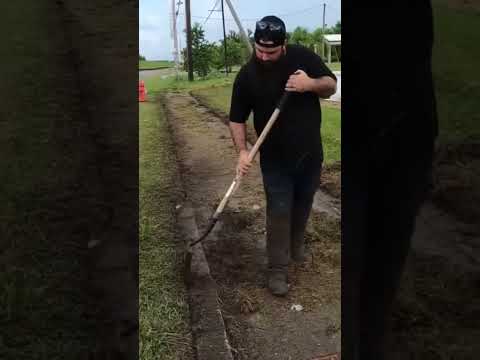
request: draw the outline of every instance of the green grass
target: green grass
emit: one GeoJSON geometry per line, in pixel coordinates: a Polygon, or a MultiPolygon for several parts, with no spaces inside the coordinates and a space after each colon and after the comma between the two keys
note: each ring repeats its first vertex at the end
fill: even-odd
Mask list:
{"type": "Polygon", "coordinates": [[[227,85],[219,86],[214,86],[207,88],[194,90],[193,93],[194,95],[199,97],[211,108],[219,112],[227,114],[229,113],[232,91],[232,83],[227,85]]]}
{"type": "Polygon", "coordinates": [[[322,109],[322,139],[324,154],[324,160],[326,165],[327,165],[341,161],[341,110],[333,107],[323,106],[322,109]]]}
{"type": "Polygon", "coordinates": [[[433,0],[434,9],[435,37],[433,60],[433,65],[437,95],[440,127],[440,141],[445,142],[459,142],[478,141],[480,137],[480,80],[480,70],[479,66],[480,56],[480,35],[477,30],[480,19],[480,13],[470,10],[449,7],[444,0],[433,0]]]}
{"type": "MultiPolygon", "coordinates": [[[[322,106],[322,134],[325,159],[325,164],[330,164],[341,160],[341,110],[327,105],[322,106]]],[[[210,107],[215,110],[223,113],[228,114],[231,100],[232,84],[220,86],[218,85],[197,89],[192,93],[198,97],[210,107]]],[[[250,120],[248,123],[249,132],[253,132],[253,127],[250,120]]]]}
{"type": "Polygon", "coordinates": [[[332,72],[333,71],[341,71],[341,62],[333,62],[330,64],[326,63],[326,64],[332,72]]]}
{"type": "Polygon", "coordinates": [[[155,93],[163,91],[187,91],[212,87],[221,86],[232,84],[236,74],[233,73],[226,76],[219,73],[215,73],[203,79],[195,77],[193,82],[189,82],[186,74],[181,72],[178,81],[175,76],[173,76],[163,79],[157,76],[145,79],[145,85],[149,93],[155,93]]]}
{"type": "Polygon", "coordinates": [[[174,148],[162,109],[158,102],[140,103],[139,113],[140,155],[139,163],[140,171],[140,266],[139,284],[140,307],[139,313],[140,327],[140,359],[144,360],[163,359],[161,360],[187,359],[191,346],[188,321],[188,308],[178,251],[175,241],[175,200],[178,194],[178,188],[174,178],[177,170],[174,148]]]}
{"type": "Polygon", "coordinates": [[[158,60],[152,61],[144,60],[140,60],[139,63],[139,70],[157,69],[160,68],[169,68],[174,66],[174,64],[172,61],[158,60]]]}
{"type": "MultiPolygon", "coordinates": [[[[0,95],[2,99],[0,110],[0,120],[0,145],[2,156],[0,172],[0,197],[2,205],[0,209],[0,325],[7,330],[0,335],[0,358],[29,359],[56,359],[77,358],[93,345],[89,332],[94,326],[84,289],[86,252],[85,235],[72,232],[73,200],[63,200],[75,196],[71,186],[79,169],[77,159],[83,150],[77,136],[84,130],[73,114],[78,96],[74,91],[74,70],[66,65],[64,55],[58,55],[68,50],[63,33],[64,25],[58,14],[55,3],[34,1],[25,6],[6,2],[3,9],[10,15],[0,25],[0,30],[4,33],[15,27],[15,32],[4,40],[4,46],[10,50],[2,55],[4,67],[0,70],[0,95]]],[[[76,224],[81,224],[83,219],[76,219],[76,224]]]]}

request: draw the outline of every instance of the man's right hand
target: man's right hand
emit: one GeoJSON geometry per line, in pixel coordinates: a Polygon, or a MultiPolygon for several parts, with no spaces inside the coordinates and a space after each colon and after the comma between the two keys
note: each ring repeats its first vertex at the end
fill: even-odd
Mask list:
{"type": "Polygon", "coordinates": [[[248,172],[251,166],[251,163],[248,158],[249,152],[248,150],[241,150],[239,154],[239,157],[237,166],[236,171],[237,171],[237,175],[245,176],[248,172]]]}

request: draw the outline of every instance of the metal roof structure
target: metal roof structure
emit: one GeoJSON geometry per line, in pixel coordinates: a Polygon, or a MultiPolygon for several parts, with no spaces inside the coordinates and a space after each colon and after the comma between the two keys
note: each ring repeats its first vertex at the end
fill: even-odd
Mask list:
{"type": "Polygon", "coordinates": [[[333,46],[341,45],[341,34],[328,34],[323,36],[327,44],[333,46]]]}

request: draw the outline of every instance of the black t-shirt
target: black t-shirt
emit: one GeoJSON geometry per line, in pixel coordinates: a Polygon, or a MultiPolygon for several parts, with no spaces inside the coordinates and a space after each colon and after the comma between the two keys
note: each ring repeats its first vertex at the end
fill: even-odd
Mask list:
{"type": "MultiPolygon", "coordinates": [[[[235,80],[233,87],[230,114],[230,121],[240,123],[246,122],[252,110],[254,114],[254,126],[258,136],[261,133],[273,112],[277,103],[284,91],[286,83],[290,75],[299,70],[305,71],[309,77],[314,78],[329,76],[336,79],[335,75],[328,68],[319,56],[307,48],[297,45],[288,45],[285,56],[270,69],[265,69],[252,58],[249,62],[242,67],[235,80]]],[[[280,114],[276,122],[270,131],[260,149],[260,159],[262,167],[281,167],[295,168],[304,160],[309,159],[322,162],[323,158],[320,130],[321,126],[321,112],[319,96],[312,92],[300,93],[292,92],[284,109],[280,114]]]]}

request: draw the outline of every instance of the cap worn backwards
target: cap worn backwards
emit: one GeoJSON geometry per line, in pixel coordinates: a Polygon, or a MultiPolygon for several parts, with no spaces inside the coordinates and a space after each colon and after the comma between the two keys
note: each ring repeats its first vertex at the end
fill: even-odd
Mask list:
{"type": "Polygon", "coordinates": [[[284,44],[286,37],[286,27],[284,22],[279,18],[275,16],[266,16],[256,23],[256,27],[254,37],[256,43],[262,46],[267,47],[276,47],[284,44]]]}

